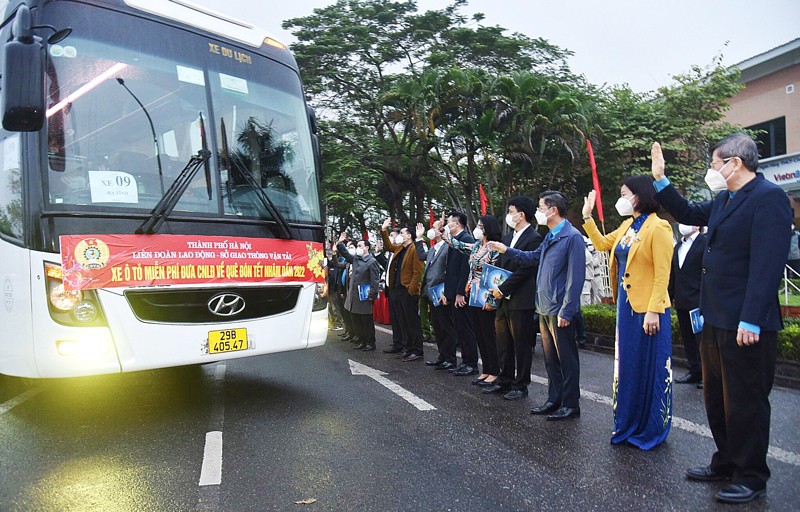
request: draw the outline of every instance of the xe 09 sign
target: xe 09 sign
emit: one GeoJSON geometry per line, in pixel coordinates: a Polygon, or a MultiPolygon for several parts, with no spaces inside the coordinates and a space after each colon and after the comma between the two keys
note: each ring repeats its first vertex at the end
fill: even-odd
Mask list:
{"type": "Polygon", "coordinates": [[[76,290],[97,288],[183,284],[275,281],[280,282],[324,282],[324,255],[322,245],[314,242],[266,239],[172,235],[72,235],[60,237],[64,287],[68,290],[76,290]]]}

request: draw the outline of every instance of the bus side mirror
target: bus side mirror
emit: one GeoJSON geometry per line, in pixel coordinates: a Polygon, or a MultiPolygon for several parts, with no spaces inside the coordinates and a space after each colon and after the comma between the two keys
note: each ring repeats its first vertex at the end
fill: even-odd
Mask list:
{"type": "Polygon", "coordinates": [[[2,89],[0,93],[0,100],[3,128],[9,131],[22,132],[38,131],[42,127],[45,117],[44,78],[43,65],[43,48],[40,38],[33,36],[29,8],[22,4],[17,11],[12,27],[13,39],[3,45],[4,61],[2,73],[2,89]]]}

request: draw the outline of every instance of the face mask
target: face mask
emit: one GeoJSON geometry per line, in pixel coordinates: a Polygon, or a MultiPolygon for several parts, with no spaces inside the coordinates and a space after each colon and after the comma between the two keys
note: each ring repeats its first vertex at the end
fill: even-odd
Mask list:
{"type": "Polygon", "coordinates": [[[695,227],[682,224],[678,224],[678,229],[681,235],[685,237],[690,235],[694,232],[694,228],[695,227]]]}
{"type": "Polygon", "coordinates": [[[506,224],[511,228],[515,228],[518,222],[514,220],[514,218],[517,214],[508,213],[505,219],[506,224]]]}
{"type": "Polygon", "coordinates": [[[620,216],[630,216],[634,213],[634,209],[632,204],[630,200],[624,197],[620,197],[615,204],[615,207],[620,216]]]}
{"type": "Polygon", "coordinates": [[[355,250],[355,254],[358,256],[364,256],[366,253],[365,249],[361,247],[357,247],[355,250]]]}
{"type": "Polygon", "coordinates": [[[436,230],[432,228],[427,231],[427,235],[428,239],[433,240],[436,236],[438,234],[436,230]]]}
{"type": "Polygon", "coordinates": [[[483,231],[476,227],[472,232],[473,236],[476,241],[479,241],[483,239],[484,235],[483,231]]]}
{"type": "Polygon", "coordinates": [[[355,255],[356,253],[356,249],[351,247],[352,248],[348,248],[348,253],[352,255],[355,255]]]}
{"type": "Polygon", "coordinates": [[[535,217],[538,225],[547,225],[548,218],[547,214],[538,210],[535,213],[535,217]]]}
{"type": "Polygon", "coordinates": [[[403,245],[405,240],[403,236],[404,235],[398,235],[395,239],[395,244],[398,245],[403,245]]]}
{"type": "Polygon", "coordinates": [[[727,188],[727,181],[732,177],[735,172],[735,170],[726,178],[722,175],[722,171],[730,161],[725,163],[719,171],[712,168],[708,169],[705,177],[705,181],[710,190],[714,193],[721,192],[727,188]]]}

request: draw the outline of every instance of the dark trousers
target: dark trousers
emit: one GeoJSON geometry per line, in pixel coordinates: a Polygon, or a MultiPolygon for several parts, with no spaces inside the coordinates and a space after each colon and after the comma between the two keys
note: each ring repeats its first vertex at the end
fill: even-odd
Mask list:
{"type": "Polygon", "coordinates": [[[693,333],[689,312],[689,310],[675,308],[682,340],[689,373],[694,376],[700,377],[702,374],[699,347],[699,334],[693,333]]]}
{"type": "Polygon", "coordinates": [[[375,328],[372,314],[362,314],[350,313],[352,322],[356,331],[356,334],[358,341],[365,345],[374,347],[376,342],[375,337],[375,328]]]}
{"type": "Polygon", "coordinates": [[[495,315],[496,345],[500,366],[499,385],[516,389],[525,389],[530,383],[530,377],[532,362],[532,352],[535,346],[537,327],[535,321],[535,310],[510,310],[505,304],[501,304],[495,315]]]}
{"type": "Polygon", "coordinates": [[[700,345],[706,412],[717,450],[712,457],[711,466],[714,470],[732,472],[732,483],[744,485],[753,489],[764,489],[771,472],[767,465],[771,411],[769,397],[774,381],[777,347],[777,331],[761,331],[759,343],[749,346],[738,346],[736,340],[737,331],[722,329],[706,324],[702,332],[700,345]]]}
{"type": "Polygon", "coordinates": [[[439,353],[438,360],[448,362],[453,364],[457,364],[456,341],[456,331],[450,306],[442,305],[432,308],[437,346],[439,353]]]}
{"type": "Polygon", "coordinates": [[[454,328],[455,337],[448,341],[448,351],[452,350],[452,355],[455,359],[456,349],[456,344],[460,345],[462,360],[463,363],[477,369],[478,363],[478,350],[474,332],[470,315],[468,311],[470,306],[456,307],[454,301],[445,306],[439,306],[447,308],[450,320],[454,328]]]}
{"type": "Polygon", "coordinates": [[[548,375],[548,401],[572,408],[578,407],[580,395],[580,375],[579,354],[575,334],[575,328],[573,323],[566,327],[558,327],[558,315],[540,315],[540,327],[546,371],[548,375]]]}
{"type": "Polygon", "coordinates": [[[341,316],[344,327],[346,332],[354,336],[358,334],[352,320],[352,315],[344,306],[345,299],[339,296],[340,304],[341,304],[340,311],[341,316]]]}
{"type": "Polygon", "coordinates": [[[406,288],[402,287],[397,289],[399,321],[401,327],[403,339],[407,342],[405,349],[419,355],[423,355],[423,338],[419,313],[419,295],[413,296],[409,294],[406,288]]]}
{"type": "Polygon", "coordinates": [[[468,307],[472,321],[478,348],[482,362],[482,373],[495,376],[499,375],[500,368],[497,351],[495,328],[495,319],[496,313],[494,310],[488,311],[475,307],[468,307]]]}
{"type": "Polygon", "coordinates": [[[585,325],[585,320],[580,309],[579,308],[577,313],[573,319],[574,327],[575,325],[576,339],[580,342],[585,342],[586,338],[585,325]]]}
{"type": "Polygon", "coordinates": [[[390,321],[392,328],[392,348],[406,349],[408,348],[407,341],[403,339],[402,327],[400,321],[398,305],[399,301],[398,290],[393,288],[386,288],[386,294],[389,306],[390,316],[390,321]]]}

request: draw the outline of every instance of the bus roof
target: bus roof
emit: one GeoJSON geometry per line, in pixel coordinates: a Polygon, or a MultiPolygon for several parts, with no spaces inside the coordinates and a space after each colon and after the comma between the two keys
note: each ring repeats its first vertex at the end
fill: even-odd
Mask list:
{"type": "Polygon", "coordinates": [[[238,20],[229,16],[185,0],[124,0],[124,3],[133,8],[202,29],[259,49],[267,38],[276,41],[266,30],[243,21],[238,20]]]}

